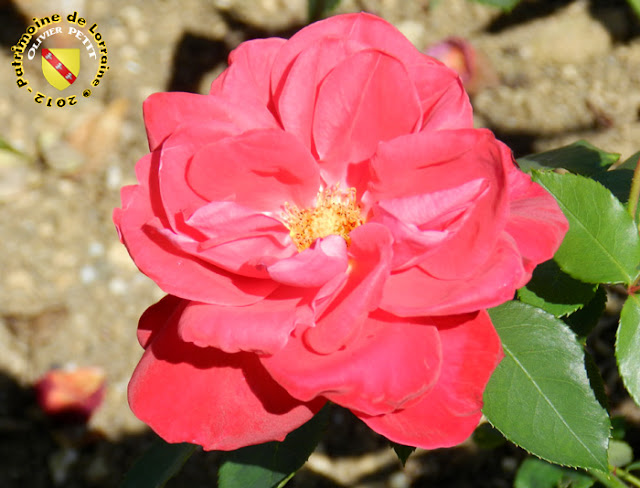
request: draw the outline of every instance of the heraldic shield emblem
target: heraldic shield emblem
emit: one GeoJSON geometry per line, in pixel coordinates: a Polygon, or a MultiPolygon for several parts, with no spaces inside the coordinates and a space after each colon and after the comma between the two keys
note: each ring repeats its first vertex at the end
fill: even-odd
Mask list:
{"type": "Polygon", "coordinates": [[[60,48],[52,49],[42,48],[42,70],[46,79],[52,86],[61,91],[72,85],[76,80],[79,73],[80,65],[80,49],[76,48],[60,48]]]}

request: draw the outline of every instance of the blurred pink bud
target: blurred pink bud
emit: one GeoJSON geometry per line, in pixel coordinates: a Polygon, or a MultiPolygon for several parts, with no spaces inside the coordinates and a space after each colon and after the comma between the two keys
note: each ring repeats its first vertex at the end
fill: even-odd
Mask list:
{"type": "Polygon", "coordinates": [[[493,84],[497,81],[496,76],[487,59],[472,46],[470,42],[462,38],[456,37],[450,37],[425,49],[424,53],[439,60],[447,66],[457,72],[464,85],[465,89],[472,95],[476,93],[480,88],[493,84]]]}
{"type": "Polygon", "coordinates": [[[51,418],[67,423],[82,423],[88,421],[92,414],[102,403],[105,392],[105,374],[102,369],[95,367],[83,367],[85,368],[61,369],[52,369],[43,375],[34,386],[38,403],[41,409],[51,418]]]}

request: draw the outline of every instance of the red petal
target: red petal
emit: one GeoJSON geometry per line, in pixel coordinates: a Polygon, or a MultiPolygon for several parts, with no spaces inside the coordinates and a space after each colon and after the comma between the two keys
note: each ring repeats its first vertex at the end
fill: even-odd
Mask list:
{"type": "Polygon", "coordinates": [[[160,300],[146,309],[139,319],[137,334],[138,341],[143,348],[147,347],[153,339],[154,334],[158,331],[162,329],[176,311],[181,311],[188,301],[172,295],[167,295],[160,300]]]}
{"type": "MultiPolygon", "coordinates": [[[[426,115],[422,125],[434,130],[438,128],[473,128],[472,110],[468,98],[456,73],[439,62],[419,52],[393,25],[378,17],[364,13],[335,16],[310,25],[300,31],[289,40],[279,51],[272,68],[272,89],[276,97],[289,74],[293,63],[320,44],[328,40],[339,39],[343,42],[361,46],[361,49],[373,48],[398,59],[408,71],[410,77],[417,90],[420,106],[426,115]]],[[[332,64],[336,65],[344,59],[336,53],[332,64]]],[[[328,56],[322,61],[330,63],[332,59],[328,56]]]]}
{"type": "Polygon", "coordinates": [[[340,405],[374,415],[389,412],[400,408],[426,392],[439,379],[441,355],[437,330],[428,319],[401,319],[378,311],[367,319],[358,336],[345,347],[330,354],[317,354],[312,351],[298,338],[292,338],[284,349],[271,357],[260,359],[271,375],[295,397],[304,400],[309,400],[317,396],[323,396],[340,405]]]}
{"type": "Polygon", "coordinates": [[[300,53],[289,67],[285,77],[280,80],[279,86],[273,87],[274,91],[273,97],[278,111],[278,115],[286,131],[295,135],[308,147],[315,150],[312,146],[312,125],[318,91],[318,87],[327,74],[342,60],[364,46],[360,43],[338,38],[323,38],[300,53]]]}
{"type": "MultiPolygon", "coordinates": [[[[553,257],[560,245],[569,227],[566,219],[553,196],[536,183],[532,182],[530,177],[512,165],[508,173],[510,204],[509,218],[505,229],[514,239],[523,257],[525,270],[529,273],[539,264],[553,257]]],[[[503,146],[504,150],[510,154],[509,149],[503,146]]]]}
{"type": "Polygon", "coordinates": [[[320,400],[307,404],[295,400],[267,374],[255,355],[247,353],[228,354],[213,348],[201,348],[181,340],[177,332],[178,316],[174,315],[164,328],[156,333],[136,369],[129,385],[129,404],[136,415],[169,443],[188,442],[201,445],[207,450],[234,450],[245,446],[283,439],[289,433],[311,418],[321,407],[324,401],[320,400]]]}
{"type": "Polygon", "coordinates": [[[264,127],[275,127],[275,121],[270,113],[266,108],[251,100],[246,100],[241,105],[218,96],[176,92],[154,93],[143,102],[143,110],[150,150],[154,150],[170,135],[183,125],[201,126],[205,128],[209,123],[227,122],[242,130],[246,130],[264,127]]]}
{"type": "Polygon", "coordinates": [[[275,261],[298,253],[290,238],[288,229],[279,220],[231,202],[210,202],[200,208],[178,226],[179,235],[168,229],[160,228],[155,230],[175,246],[192,255],[226,270],[245,276],[259,278],[269,278],[266,266],[275,261]]]}
{"type": "Polygon", "coordinates": [[[319,88],[313,124],[313,138],[319,157],[329,165],[338,164],[339,171],[330,170],[338,181],[343,180],[346,169],[345,163],[362,161],[373,155],[379,142],[412,132],[416,127],[421,113],[415,89],[404,66],[396,59],[379,51],[365,50],[345,59],[328,74],[319,88]]]}
{"type": "Polygon", "coordinates": [[[258,302],[277,287],[277,283],[267,280],[259,280],[232,275],[187,254],[156,232],[149,232],[154,227],[146,225],[150,222],[161,228],[165,227],[153,213],[158,206],[157,199],[153,202],[147,186],[150,179],[150,168],[155,154],[150,154],[141,159],[136,168],[141,184],[125,192],[126,203],[123,208],[114,210],[114,220],[121,238],[139,269],[153,280],[166,292],[180,297],[204,302],[228,305],[240,305],[258,302]]]}
{"type": "Polygon", "coordinates": [[[438,253],[439,247],[448,245],[457,228],[465,224],[474,208],[474,202],[485,195],[487,188],[487,180],[479,179],[467,182],[453,188],[400,198],[380,201],[373,209],[373,217],[370,221],[379,222],[389,228],[394,237],[394,255],[392,269],[399,270],[428,261],[431,253],[438,253]]]}
{"type": "Polygon", "coordinates": [[[288,258],[276,262],[267,268],[270,277],[282,284],[298,287],[320,287],[336,276],[346,272],[348,264],[346,241],[340,236],[331,235],[323,239],[319,239],[309,248],[288,258]]]}
{"type": "Polygon", "coordinates": [[[351,241],[349,252],[351,258],[347,281],[342,289],[337,293],[318,320],[317,326],[306,331],[304,338],[309,348],[321,354],[330,354],[343,347],[359,330],[368,314],[379,306],[382,290],[390,269],[392,239],[388,230],[379,224],[371,223],[356,228],[350,234],[351,241]]]}
{"type": "Polygon", "coordinates": [[[211,86],[210,94],[218,94],[239,101],[245,101],[249,98],[254,98],[264,106],[268,106],[270,95],[270,72],[273,61],[279,50],[286,40],[281,38],[268,38],[251,40],[244,42],[231,52],[229,56],[229,67],[223,74],[214,80],[211,86]]]}
{"type": "Polygon", "coordinates": [[[482,311],[473,315],[436,319],[442,347],[442,367],[438,383],[422,397],[419,402],[403,410],[380,416],[371,416],[355,412],[358,416],[374,430],[396,443],[428,449],[455,446],[470,436],[481,418],[482,396],[486,385],[493,371],[503,356],[500,340],[494,329],[486,312],[482,311]]]}
{"type": "Polygon", "coordinates": [[[280,50],[274,62],[272,70],[272,87],[278,87],[280,81],[286,74],[291,64],[300,52],[310,48],[325,39],[332,38],[341,39],[345,41],[355,41],[362,45],[375,48],[385,52],[401,60],[406,64],[412,64],[421,58],[432,64],[441,64],[436,61],[422,54],[391,24],[377,16],[365,13],[334,16],[312,24],[297,32],[280,50]]]}
{"type": "Polygon", "coordinates": [[[285,201],[304,209],[312,204],[321,185],[317,165],[307,149],[294,137],[280,130],[267,129],[247,132],[235,137],[227,138],[207,146],[195,154],[187,171],[187,181],[196,192],[209,201],[232,201],[258,211],[281,211],[285,201]]]}
{"type": "Polygon", "coordinates": [[[241,307],[225,307],[194,302],[190,302],[180,316],[178,327],[181,338],[200,347],[214,347],[228,353],[234,353],[243,351],[270,354],[277,352],[285,346],[290,334],[303,316],[309,314],[304,309],[298,312],[301,296],[282,293],[276,293],[255,304],[241,307]]]}
{"type": "Polygon", "coordinates": [[[423,120],[422,131],[433,131],[445,129],[454,129],[473,128],[473,114],[469,98],[458,75],[452,70],[441,65],[437,66],[422,63],[409,70],[415,81],[423,112],[423,120]]]}
{"type": "Polygon", "coordinates": [[[504,166],[510,161],[505,161],[493,134],[485,130],[464,129],[453,131],[440,131],[433,133],[419,133],[401,137],[380,146],[371,163],[374,173],[370,187],[371,199],[388,210],[393,207],[393,215],[400,221],[415,225],[415,233],[434,231],[447,233],[447,238],[439,245],[432,248],[419,265],[433,275],[449,281],[472,276],[477,268],[489,258],[508,217],[508,198],[504,166]],[[433,201],[439,206],[432,210],[413,208],[424,204],[407,198],[413,195],[439,195],[449,201],[433,201]],[[401,198],[397,205],[385,200],[401,198]]]}
{"type": "Polygon", "coordinates": [[[521,256],[513,239],[507,234],[503,232],[489,259],[474,271],[474,276],[453,280],[444,280],[433,276],[419,266],[415,266],[404,271],[392,274],[386,281],[380,307],[392,313],[402,316],[437,315],[446,315],[471,312],[496,306],[512,298],[516,289],[524,285],[531,276],[523,268],[521,256]]]}

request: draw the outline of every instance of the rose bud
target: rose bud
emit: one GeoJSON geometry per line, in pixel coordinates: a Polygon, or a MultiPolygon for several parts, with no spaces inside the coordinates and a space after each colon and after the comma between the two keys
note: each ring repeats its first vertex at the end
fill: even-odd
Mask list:
{"type": "Polygon", "coordinates": [[[38,404],[45,414],[54,420],[66,423],[82,423],[87,422],[96,409],[101,405],[105,392],[105,374],[102,369],[95,367],[83,367],[85,368],[62,369],[53,369],[44,374],[36,383],[34,387],[38,404]]]}
{"type": "Polygon", "coordinates": [[[456,37],[450,37],[427,48],[424,53],[440,61],[450,68],[457,72],[466,90],[472,95],[478,92],[480,88],[494,84],[496,80],[496,76],[486,57],[477,51],[470,42],[462,38],[456,37]]]}

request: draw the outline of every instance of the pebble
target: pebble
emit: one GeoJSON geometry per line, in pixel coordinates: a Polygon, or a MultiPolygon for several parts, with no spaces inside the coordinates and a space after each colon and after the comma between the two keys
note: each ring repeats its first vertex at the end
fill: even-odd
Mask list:
{"type": "Polygon", "coordinates": [[[98,277],[98,272],[94,267],[86,265],[81,268],[80,273],[80,278],[83,284],[88,284],[94,282],[98,277]]]}
{"type": "Polygon", "coordinates": [[[125,295],[129,291],[129,287],[126,281],[121,278],[114,278],[109,281],[108,286],[110,293],[114,295],[121,296],[125,295]]]}

